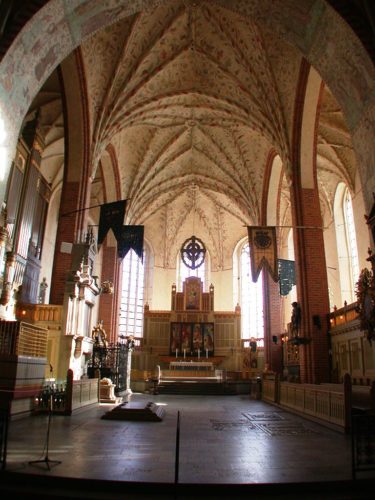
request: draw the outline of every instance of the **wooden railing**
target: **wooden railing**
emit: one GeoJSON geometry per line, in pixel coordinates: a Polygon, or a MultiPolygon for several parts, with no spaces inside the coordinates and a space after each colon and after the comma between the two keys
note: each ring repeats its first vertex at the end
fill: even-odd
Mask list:
{"type": "Polygon", "coordinates": [[[222,370],[206,370],[208,371],[202,370],[171,370],[167,369],[162,371],[162,379],[166,379],[171,378],[175,379],[178,378],[215,378],[222,379],[222,370]]]}
{"type": "Polygon", "coordinates": [[[289,408],[296,410],[302,413],[339,426],[345,428],[349,425],[346,418],[347,414],[346,410],[345,393],[343,389],[340,391],[336,389],[335,391],[317,385],[301,384],[294,384],[287,382],[280,382],[280,405],[289,408]]]}
{"type": "Polygon", "coordinates": [[[99,403],[99,378],[80,380],[73,380],[73,374],[72,370],[68,370],[66,381],[58,383],[47,383],[39,393],[35,399],[35,410],[48,412],[51,407],[54,414],[71,415],[73,411],[88,405],[99,403]]]}
{"type": "Polygon", "coordinates": [[[334,311],[328,314],[328,320],[331,328],[354,320],[358,318],[358,313],[356,309],[357,307],[357,302],[348,305],[347,304],[343,307],[339,309],[336,308],[334,311]]]}
{"type": "Polygon", "coordinates": [[[352,407],[352,389],[350,377],[346,378],[344,384],[324,384],[320,385],[310,384],[302,384],[286,382],[280,382],[277,376],[264,376],[262,383],[262,399],[272,403],[276,403],[282,407],[288,408],[297,412],[337,426],[347,432],[350,428],[350,422],[352,407]]]}
{"type": "Polygon", "coordinates": [[[262,399],[269,402],[273,403],[277,403],[279,399],[278,395],[279,387],[279,382],[277,374],[270,376],[264,376],[262,382],[262,399]]]}
{"type": "Polygon", "coordinates": [[[62,306],[58,305],[40,304],[18,304],[16,314],[17,318],[23,321],[29,321],[38,322],[42,321],[51,322],[61,322],[62,318],[62,306]]]}

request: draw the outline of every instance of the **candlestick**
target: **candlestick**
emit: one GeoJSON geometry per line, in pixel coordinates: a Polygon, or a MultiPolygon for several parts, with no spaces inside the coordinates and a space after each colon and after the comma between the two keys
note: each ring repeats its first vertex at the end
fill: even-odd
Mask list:
{"type": "Polygon", "coordinates": [[[206,357],[208,360],[208,349],[206,349],[206,357]]]}
{"type": "Polygon", "coordinates": [[[184,360],[186,357],[186,349],[184,349],[184,360]]]}
{"type": "Polygon", "coordinates": [[[198,359],[200,359],[200,349],[198,349],[198,359]]]}
{"type": "Polygon", "coordinates": [[[176,359],[178,356],[178,349],[176,347],[176,359]]]}

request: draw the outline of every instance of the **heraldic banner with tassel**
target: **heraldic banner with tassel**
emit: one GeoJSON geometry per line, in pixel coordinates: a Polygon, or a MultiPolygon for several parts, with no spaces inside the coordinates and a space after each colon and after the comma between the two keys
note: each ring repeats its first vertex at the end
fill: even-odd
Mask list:
{"type": "Polygon", "coordinates": [[[248,234],[250,250],[250,256],[252,276],[253,283],[257,281],[261,270],[264,268],[271,274],[273,281],[278,282],[277,242],[276,241],[276,228],[273,226],[248,226],[248,234]]]}

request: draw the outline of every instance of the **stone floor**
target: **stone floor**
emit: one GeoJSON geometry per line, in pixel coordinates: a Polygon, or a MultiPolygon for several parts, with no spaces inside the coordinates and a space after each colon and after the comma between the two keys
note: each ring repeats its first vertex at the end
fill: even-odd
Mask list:
{"type": "Polygon", "coordinates": [[[48,459],[62,461],[48,470],[45,463],[33,464],[28,463],[45,457],[47,416],[35,416],[12,421],[9,430],[7,463],[6,472],[69,478],[83,478],[95,480],[125,481],[147,483],[175,483],[176,434],[177,415],[180,411],[180,436],[178,482],[188,485],[234,485],[274,483],[310,483],[326,481],[350,481],[352,477],[351,464],[351,441],[350,437],[260,401],[251,400],[248,396],[185,396],[132,394],[132,402],[151,401],[164,406],[165,416],[162,422],[142,422],[105,420],[100,417],[112,407],[105,406],[90,407],[77,412],[70,417],[53,416],[51,422],[48,459]]]}

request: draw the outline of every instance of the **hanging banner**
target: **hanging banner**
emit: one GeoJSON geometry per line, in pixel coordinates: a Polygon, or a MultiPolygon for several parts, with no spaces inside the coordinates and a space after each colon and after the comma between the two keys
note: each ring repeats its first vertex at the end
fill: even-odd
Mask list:
{"type": "Polygon", "coordinates": [[[250,252],[250,258],[253,283],[257,281],[261,270],[264,268],[268,270],[272,278],[276,283],[278,280],[277,250],[276,235],[276,228],[272,226],[258,227],[260,226],[248,226],[248,233],[250,252]]]}
{"type": "Polygon", "coordinates": [[[118,244],[117,250],[118,256],[121,260],[124,258],[130,249],[133,249],[140,259],[143,261],[143,249],[144,229],[144,225],[123,225],[119,234],[118,237],[116,236],[118,244]]]}
{"type": "Polygon", "coordinates": [[[279,284],[280,294],[282,296],[288,295],[292,288],[296,283],[295,265],[295,261],[283,259],[278,259],[279,284]]]}
{"type": "Polygon", "coordinates": [[[117,240],[120,233],[123,225],[126,208],[126,200],[121,200],[119,201],[105,204],[101,206],[100,212],[100,216],[98,232],[98,245],[102,244],[109,230],[111,228],[117,240]]]}

